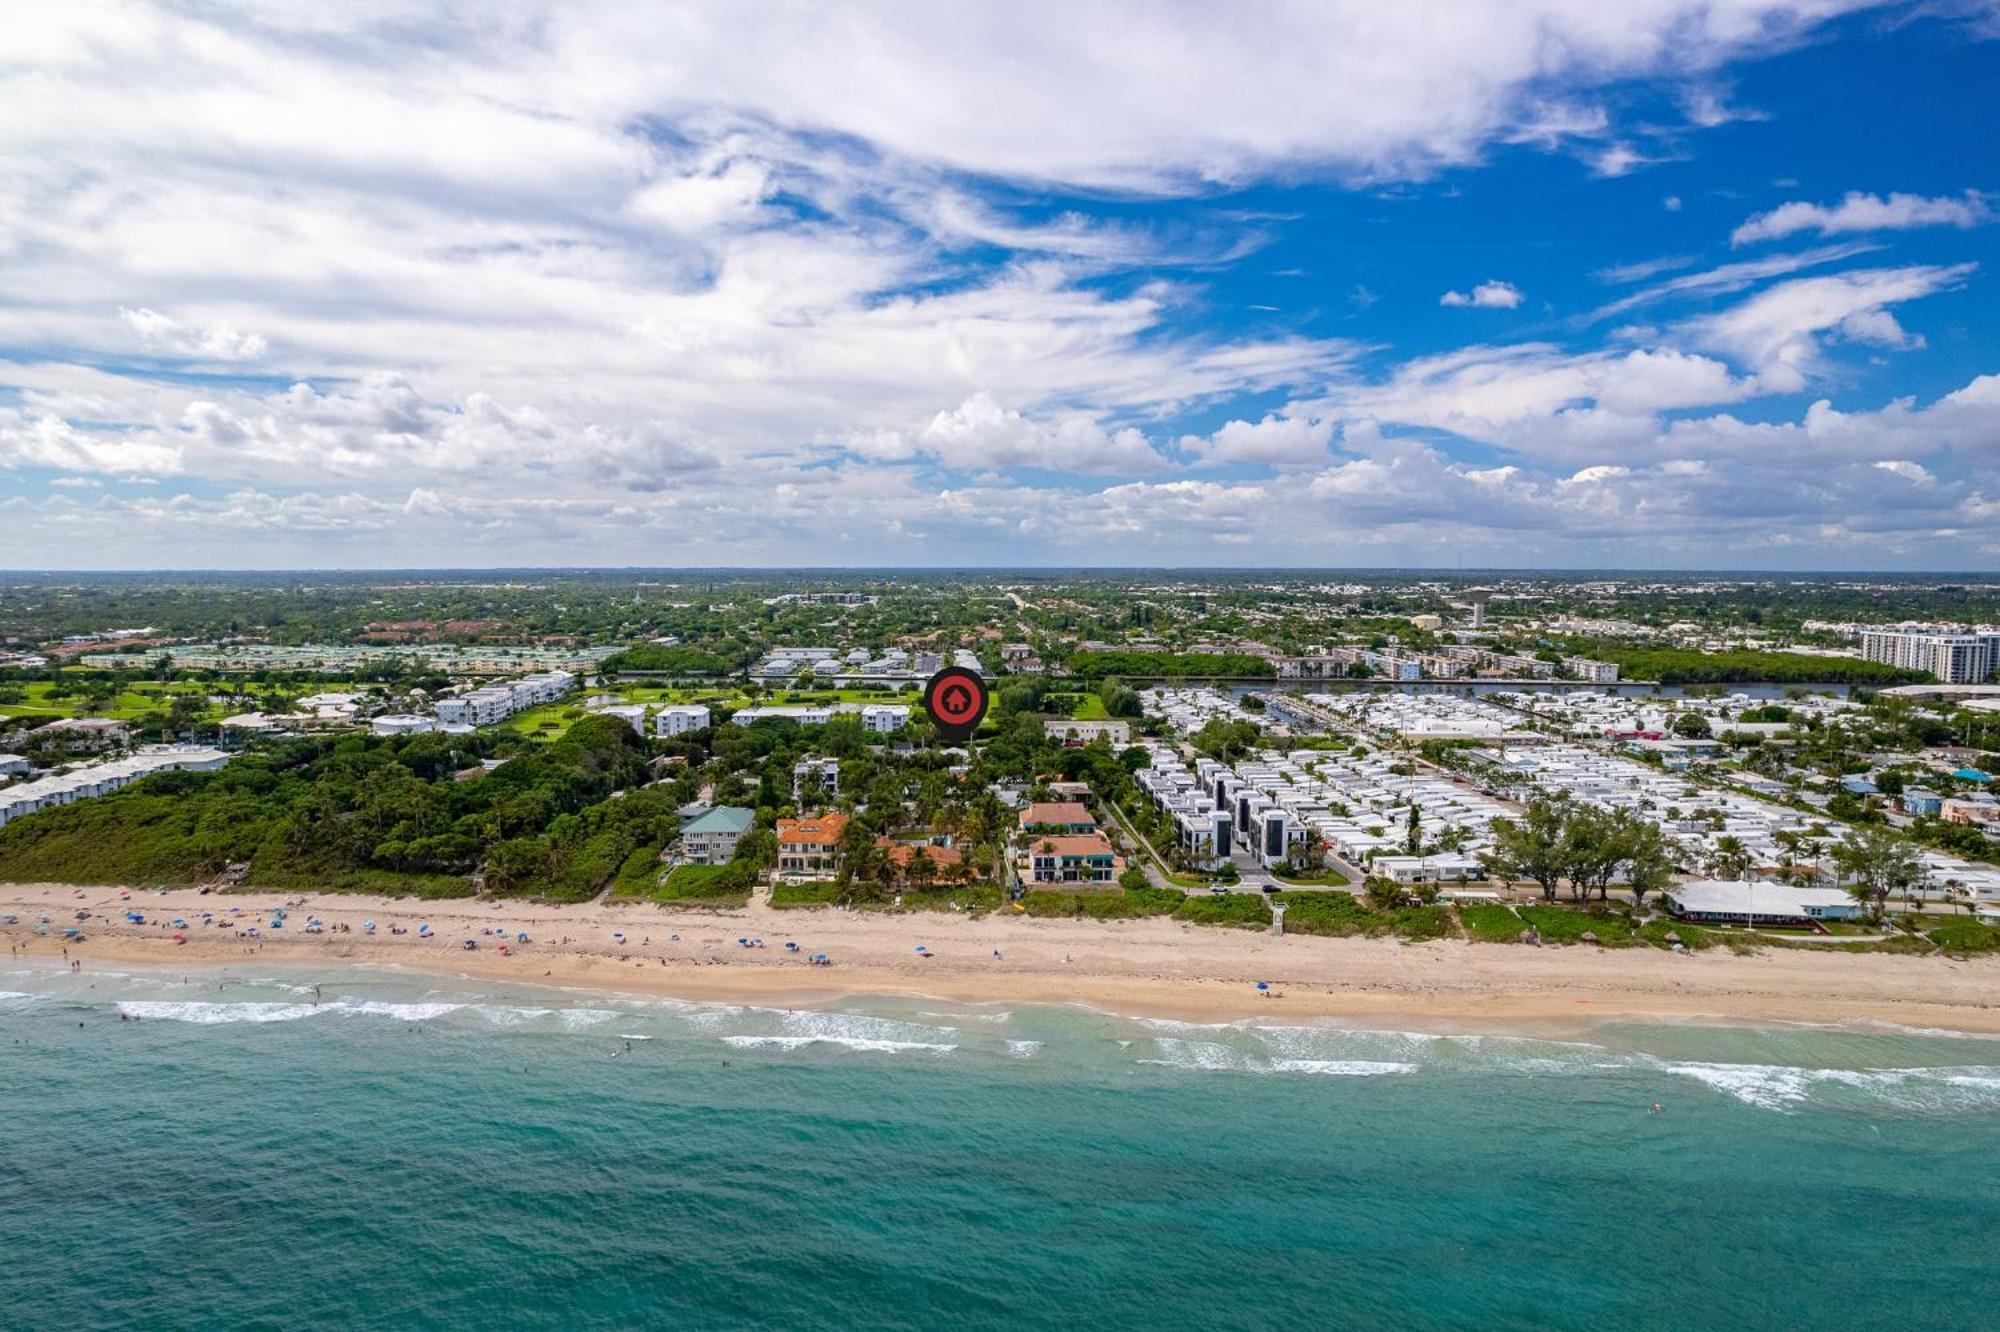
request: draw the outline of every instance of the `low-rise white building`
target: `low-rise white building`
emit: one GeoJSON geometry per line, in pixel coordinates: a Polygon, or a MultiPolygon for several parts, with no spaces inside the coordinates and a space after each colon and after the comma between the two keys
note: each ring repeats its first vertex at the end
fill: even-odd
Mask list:
{"type": "Polygon", "coordinates": [[[703,705],[667,705],[656,712],[654,718],[654,732],[656,736],[668,738],[708,729],[712,725],[710,709],[703,705]]]}
{"type": "Polygon", "coordinates": [[[562,698],[574,687],[577,678],[569,671],[553,670],[525,676],[515,681],[484,686],[454,698],[440,699],[434,707],[440,722],[477,726],[496,724],[517,712],[562,698]]]}
{"type": "Polygon", "coordinates": [[[887,734],[903,729],[908,723],[909,709],[904,705],[865,704],[859,708],[863,729],[874,733],[887,734]]]}
{"type": "Polygon", "coordinates": [[[224,751],[202,746],[149,746],[122,758],[87,765],[0,790],[0,827],[19,817],[116,791],[147,777],[172,770],[215,771],[227,764],[233,756],[224,751]]]}
{"type": "Polygon", "coordinates": [[[1694,922],[1765,925],[1799,925],[1852,919],[1862,915],[1862,905],[1843,890],[1827,888],[1806,888],[1768,882],[1699,880],[1674,885],[1662,893],[1672,916],[1694,922]]]}

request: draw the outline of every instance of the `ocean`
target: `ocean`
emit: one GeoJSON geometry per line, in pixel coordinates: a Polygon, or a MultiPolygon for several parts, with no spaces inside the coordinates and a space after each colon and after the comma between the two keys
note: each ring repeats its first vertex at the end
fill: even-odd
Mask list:
{"type": "Polygon", "coordinates": [[[0,1325],[9,1328],[1186,1328],[1490,1328],[1993,1327],[2000,1310],[2000,1041],[1890,1028],[1606,1026],[1577,1037],[1448,1035],[1286,1022],[1191,1025],[1060,1008],[881,999],[827,1011],[666,1002],[439,980],[395,971],[73,974],[16,966],[0,983],[0,1325]]]}

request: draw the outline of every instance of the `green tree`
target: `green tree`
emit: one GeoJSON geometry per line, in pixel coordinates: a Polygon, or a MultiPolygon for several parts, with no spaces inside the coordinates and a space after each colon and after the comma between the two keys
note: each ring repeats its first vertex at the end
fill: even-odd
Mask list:
{"type": "Polygon", "coordinates": [[[1755,857],[1741,839],[1733,835],[1725,835],[1717,839],[1708,857],[1708,869],[1720,879],[1739,880],[1746,878],[1755,863],[1755,857]]]}
{"type": "Polygon", "coordinates": [[[1386,875],[1369,875],[1364,879],[1362,887],[1363,894],[1370,906],[1380,911],[1393,911],[1406,905],[1409,895],[1405,887],[1386,875]]]}
{"type": "Polygon", "coordinates": [[[1706,739],[1711,737],[1712,729],[1706,715],[1693,711],[1682,711],[1675,718],[1672,724],[1672,730],[1675,735],[1687,739],[1706,739]]]}
{"type": "Polygon", "coordinates": [[[1520,819],[1496,818],[1491,825],[1494,847],[1484,857],[1489,873],[1507,880],[1527,880],[1538,884],[1546,900],[1554,900],[1559,881],[1564,877],[1567,861],[1564,840],[1565,824],[1563,804],[1539,796],[1528,803],[1520,819]]]}
{"type": "Polygon", "coordinates": [[[1866,828],[1851,831],[1832,851],[1834,862],[1842,873],[1855,879],[1847,891],[1869,907],[1878,920],[1884,913],[1887,899],[1894,893],[1917,894],[1928,884],[1929,876],[1914,847],[1904,839],[1882,829],[1866,828]]]}

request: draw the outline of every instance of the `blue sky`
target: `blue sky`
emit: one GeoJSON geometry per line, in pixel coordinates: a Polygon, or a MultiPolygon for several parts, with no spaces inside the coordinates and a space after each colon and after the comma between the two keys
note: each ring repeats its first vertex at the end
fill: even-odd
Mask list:
{"type": "Polygon", "coordinates": [[[2000,190],[2000,13],[1992,5],[1534,0],[1439,9],[1358,4],[804,7],[356,3],[319,16],[264,2],[33,11],[1,60],[0,366],[0,567],[353,567],[578,564],[1480,566],[1983,570],[2000,564],[2000,355],[1993,310],[2000,190]]]}

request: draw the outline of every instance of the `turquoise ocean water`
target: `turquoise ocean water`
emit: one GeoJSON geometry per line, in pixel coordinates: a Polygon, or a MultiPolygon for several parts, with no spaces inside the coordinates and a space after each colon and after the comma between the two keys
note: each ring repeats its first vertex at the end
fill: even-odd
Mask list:
{"type": "Polygon", "coordinates": [[[838,1012],[743,1008],[456,984],[385,971],[206,976],[64,974],[15,968],[0,984],[0,1327],[21,1328],[979,1327],[1647,1329],[2000,1326],[2000,1042],[1892,1029],[1607,1027],[1579,1039],[1443,1036],[1290,1023],[1197,1026],[1048,1008],[857,1000],[838,1012]]]}

